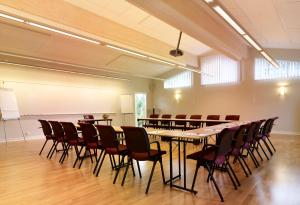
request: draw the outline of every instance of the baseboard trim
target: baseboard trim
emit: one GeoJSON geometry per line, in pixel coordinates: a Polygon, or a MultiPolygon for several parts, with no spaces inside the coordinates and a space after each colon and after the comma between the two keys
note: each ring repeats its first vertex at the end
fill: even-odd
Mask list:
{"type": "Polygon", "coordinates": [[[296,132],[282,131],[273,131],[272,134],[276,134],[289,135],[300,135],[300,132],[296,132]]]}

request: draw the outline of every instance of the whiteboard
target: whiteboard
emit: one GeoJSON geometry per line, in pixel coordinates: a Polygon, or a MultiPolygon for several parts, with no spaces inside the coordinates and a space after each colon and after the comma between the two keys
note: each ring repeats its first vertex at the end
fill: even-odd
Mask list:
{"type": "Polygon", "coordinates": [[[3,120],[18,119],[20,118],[20,114],[19,111],[16,97],[13,89],[0,88],[0,109],[1,117],[3,120]]]}
{"type": "Polygon", "coordinates": [[[73,114],[100,113],[117,113],[120,109],[120,103],[119,94],[115,92],[103,90],[100,88],[79,87],[66,85],[58,85],[16,82],[6,82],[5,86],[14,89],[16,97],[19,103],[19,110],[21,115],[38,115],[73,114]]]}
{"type": "Polygon", "coordinates": [[[134,106],[133,95],[120,95],[121,109],[121,113],[134,113],[134,106]]]}

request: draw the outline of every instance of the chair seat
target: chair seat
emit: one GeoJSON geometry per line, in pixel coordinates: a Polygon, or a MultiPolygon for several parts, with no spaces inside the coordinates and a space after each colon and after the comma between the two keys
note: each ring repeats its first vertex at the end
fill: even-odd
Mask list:
{"type": "Polygon", "coordinates": [[[75,145],[80,145],[81,146],[85,144],[84,139],[80,138],[76,139],[74,139],[68,140],[68,144],[72,146],[75,145]]]}
{"type": "Polygon", "coordinates": [[[218,165],[222,165],[226,160],[225,156],[216,156],[216,148],[214,147],[209,147],[209,148],[191,154],[187,156],[187,159],[191,159],[196,160],[198,161],[199,165],[204,165],[206,161],[213,162],[218,165]]]}
{"type": "Polygon", "coordinates": [[[136,153],[131,153],[130,155],[133,159],[141,161],[149,160],[153,160],[157,158],[157,157],[161,157],[162,155],[166,154],[166,151],[161,150],[160,152],[157,150],[152,150],[151,148],[148,155],[148,152],[139,153],[135,152],[136,153]]]}
{"type": "Polygon", "coordinates": [[[118,147],[119,148],[114,147],[110,148],[105,148],[105,150],[107,154],[115,155],[119,154],[117,155],[126,155],[128,153],[128,149],[127,149],[126,145],[119,144],[118,147]]]}
{"type": "Polygon", "coordinates": [[[102,144],[100,140],[94,142],[90,142],[86,143],[86,147],[90,149],[104,149],[104,146],[103,148],[102,144]]]}

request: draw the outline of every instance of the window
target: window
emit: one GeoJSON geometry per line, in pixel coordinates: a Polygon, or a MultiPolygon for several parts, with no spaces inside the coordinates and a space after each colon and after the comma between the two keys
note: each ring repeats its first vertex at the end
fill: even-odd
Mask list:
{"type": "Polygon", "coordinates": [[[280,79],[284,79],[300,77],[300,61],[276,60],[278,62],[280,67],[278,68],[273,67],[269,62],[262,58],[256,58],[255,61],[255,80],[259,80],[280,79]]]}
{"type": "Polygon", "coordinates": [[[239,63],[236,61],[223,55],[213,55],[209,56],[206,56],[201,58],[201,85],[223,84],[238,83],[239,81],[239,63]]]}
{"type": "Polygon", "coordinates": [[[190,71],[185,71],[181,73],[174,76],[170,78],[165,80],[164,83],[164,88],[174,88],[191,87],[192,85],[192,72],[190,71]]]}

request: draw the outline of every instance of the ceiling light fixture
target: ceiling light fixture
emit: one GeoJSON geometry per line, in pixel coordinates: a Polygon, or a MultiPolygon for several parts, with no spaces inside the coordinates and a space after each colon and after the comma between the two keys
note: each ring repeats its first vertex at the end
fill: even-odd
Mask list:
{"type": "Polygon", "coordinates": [[[246,34],[246,35],[243,36],[256,50],[261,51],[262,49],[250,36],[246,34]]]}
{"type": "Polygon", "coordinates": [[[265,51],[262,51],[261,53],[274,67],[279,68],[279,64],[272,59],[265,51]]]}
{"type": "Polygon", "coordinates": [[[147,57],[151,60],[152,60],[163,63],[173,66],[177,65],[176,64],[165,61],[155,58],[151,57],[147,57]]]}
{"type": "Polygon", "coordinates": [[[219,6],[214,6],[213,8],[227,23],[237,31],[240,35],[244,35],[246,34],[244,30],[229,16],[231,15],[229,15],[219,6]]]}
{"type": "Polygon", "coordinates": [[[11,16],[1,13],[0,12],[0,17],[1,17],[12,20],[17,21],[22,23],[26,22],[24,20],[16,17],[11,16]]]}
{"type": "Polygon", "coordinates": [[[141,57],[146,58],[147,56],[134,52],[129,50],[117,47],[116,47],[108,44],[104,46],[117,50],[125,52],[131,54],[141,57]]]}
{"type": "Polygon", "coordinates": [[[203,0],[207,3],[211,3],[215,1],[214,0],[203,0]]]}
{"type": "Polygon", "coordinates": [[[201,74],[201,73],[200,69],[199,71],[195,69],[190,68],[183,66],[177,66],[177,67],[187,70],[201,74]]]}
{"type": "Polygon", "coordinates": [[[43,29],[54,32],[64,35],[79,39],[85,41],[96,44],[101,44],[100,42],[93,40],[83,37],[73,34],[69,33],[59,30],[46,26],[39,24],[31,22],[25,22],[28,24],[32,26],[33,26],[43,29]]]}

